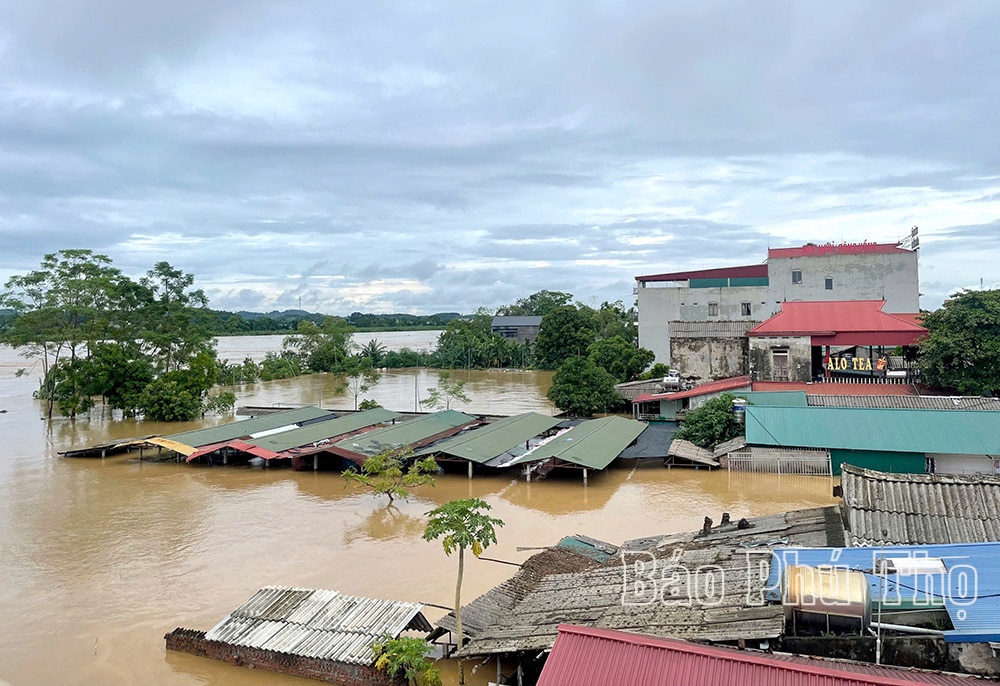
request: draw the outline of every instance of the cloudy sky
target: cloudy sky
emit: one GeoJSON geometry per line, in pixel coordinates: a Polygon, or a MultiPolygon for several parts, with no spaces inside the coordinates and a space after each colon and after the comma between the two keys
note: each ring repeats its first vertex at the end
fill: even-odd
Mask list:
{"type": "Polygon", "coordinates": [[[137,277],[159,259],[194,273],[216,308],[266,311],[299,306],[326,313],[467,311],[507,303],[543,288],[570,291],[582,301],[630,300],[635,275],[762,261],[768,247],[832,241],[894,241],[920,226],[922,305],[933,309],[954,288],[1000,283],[1000,3],[991,0],[846,2],[595,0],[410,2],[295,0],[0,0],[0,279],[32,269],[46,252],[78,246],[105,253],[137,277]]]}

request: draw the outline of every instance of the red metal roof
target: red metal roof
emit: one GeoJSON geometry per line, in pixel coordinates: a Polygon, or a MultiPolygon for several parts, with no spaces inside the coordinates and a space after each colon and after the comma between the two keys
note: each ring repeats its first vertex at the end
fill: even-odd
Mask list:
{"type": "Polygon", "coordinates": [[[914,386],[905,384],[846,383],[828,382],[824,383],[757,381],[753,383],[753,391],[767,392],[774,391],[804,391],[808,395],[878,396],[915,396],[920,394],[914,386]]]}
{"type": "Polygon", "coordinates": [[[886,301],[848,301],[784,302],[780,312],[748,331],[746,336],[812,336],[812,345],[913,345],[926,333],[926,329],[905,318],[881,311],[886,301]]]}
{"type": "Polygon", "coordinates": [[[204,455],[210,453],[217,451],[223,448],[230,448],[268,460],[283,457],[282,455],[258,446],[248,443],[239,439],[235,439],[228,441],[204,446],[200,448],[186,457],[186,462],[191,462],[204,455]]]}
{"type": "Polygon", "coordinates": [[[789,248],[769,248],[768,253],[768,258],[789,258],[811,256],[823,256],[841,254],[890,254],[898,252],[909,252],[895,244],[884,244],[863,242],[861,243],[844,243],[836,244],[830,243],[823,245],[807,245],[789,248]]]}
{"type": "Polygon", "coordinates": [[[668,273],[635,277],[635,281],[646,282],[677,281],[687,281],[691,279],[745,278],[759,278],[768,276],[768,265],[760,264],[690,271],[668,273]]]}
{"type": "Polygon", "coordinates": [[[774,686],[909,686],[913,684],[970,685],[970,679],[957,675],[810,658],[781,659],[765,654],[609,630],[581,627],[563,624],[538,681],[538,686],[605,686],[609,684],[628,684],[632,686],[713,686],[717,684],[754,684],[774,686]]]}
{"type": "Polygon", "coordinates": [[[687,390],[658,394],[643,394],[636,397],[632,403],[650,402],[660,400],[677,400],[750,387],[752,382],[749,376],[740,376],[711,382],[699,385],[687,390]]]}

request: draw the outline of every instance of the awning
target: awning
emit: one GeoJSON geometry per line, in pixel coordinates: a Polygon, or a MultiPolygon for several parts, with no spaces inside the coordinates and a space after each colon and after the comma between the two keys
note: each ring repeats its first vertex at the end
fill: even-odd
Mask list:
{"type": "Polygon", "coordinates": [[[151,438],[141,442],[158,446],[187,456],[195,452],[198,448],[183,443],[165,438],[156,437],[158,438],[151,438]]]}
{"type": "Polygon", "coordinates": [[[283,457],[282,455],[258,446],[248,443],[239,439],[233,440],[202,447],[189,454],[186,458],[185,462],[191,462],[202,456],[227,448],[246,453],[268,460],[283,457]]]}

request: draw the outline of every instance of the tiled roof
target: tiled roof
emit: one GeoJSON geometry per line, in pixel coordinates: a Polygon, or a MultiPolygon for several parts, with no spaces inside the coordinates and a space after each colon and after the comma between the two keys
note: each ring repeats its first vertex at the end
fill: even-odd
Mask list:
{"type": "Polygon", "coordinates": [[[811,336],[813,345],[911,345],[926,334],[926,330],[912,321],[882,311],[886,301],[868,300],[864,301],[814,301],[810,302],[788,301],[783,303],[780,312],[747,332],[748,337],[777,336],[811,336]]]}

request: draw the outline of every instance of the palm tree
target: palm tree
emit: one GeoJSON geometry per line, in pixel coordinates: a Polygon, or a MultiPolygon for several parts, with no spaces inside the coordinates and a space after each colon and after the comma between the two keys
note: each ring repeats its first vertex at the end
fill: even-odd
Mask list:
{"type": "MultiPolygon", "coordinates": [[[[461,616],[461,590],[464,572],[464,555],[466,548],[470,548],[477,559],[483,550],[496,542],[496,527],[502,527],[505,522],[486,514],[492,507],[480,498],[472,498],[450,501],[426,513],[430,518],[423,535],[424,540],[431,541],[441,538],[445,554],[449,556],[456,550],[458,551],[458,571],[455,594],[455,607],[457,645],[460,650],[463,643],[463,632],[461,616]]],[[[464,684],[464,668],[459,658],[459,683],[464,684]]]]}

